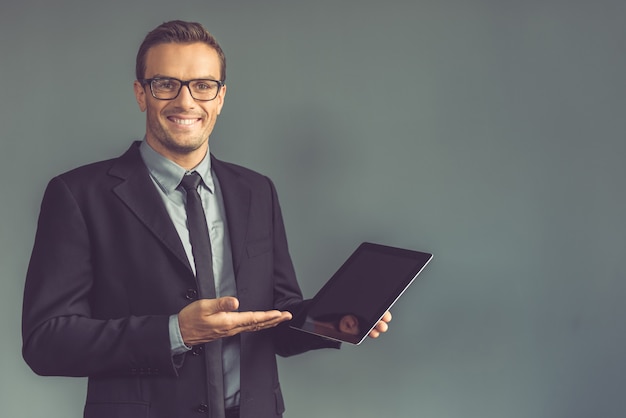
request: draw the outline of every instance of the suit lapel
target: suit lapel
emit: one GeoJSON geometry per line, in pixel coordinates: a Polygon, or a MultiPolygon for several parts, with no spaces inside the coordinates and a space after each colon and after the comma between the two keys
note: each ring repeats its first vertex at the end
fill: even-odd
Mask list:
{"type": "Polygon", "coordinates": [[[160,197],[157,192],[139,152],[139,142],[135,142],[126,153],[122,155],[110,169],[109,174],[124,180],[112,190],[127,206],[134,214],[155,236],[159,240],[193,273],[187,257],[177,232],[160,197]]]}
{"type": "Polygon", "coordinates": [[[219,182],[225,208],[233,261],[234,272],[237,274],[240,263],[245,254],[245,245],[249,219],[251,192],[249,186],[239,176],[220,161],[212,156],[211,164],[215,174],[219,182]]]}

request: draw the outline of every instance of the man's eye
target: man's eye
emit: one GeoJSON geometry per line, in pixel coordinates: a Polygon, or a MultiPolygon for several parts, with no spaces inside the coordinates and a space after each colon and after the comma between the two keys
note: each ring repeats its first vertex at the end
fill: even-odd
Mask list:
{"type": "Polygon", "coordinates": [[[155,86],[157,89],[166,90],[174,90],[176,87],[176,83],[170,80],[159,80],[155,82],[155,86]]]}
{"type": "Polygon", "coordinates": [[[214,84],[205,82],[198,82],[195,87],[198,90],[209,90],[215,87],[214,84]]]}

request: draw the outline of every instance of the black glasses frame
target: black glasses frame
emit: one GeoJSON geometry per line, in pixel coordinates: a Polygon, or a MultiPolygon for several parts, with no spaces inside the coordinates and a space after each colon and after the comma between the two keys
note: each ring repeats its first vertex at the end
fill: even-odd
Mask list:
{"type": "Polygon", "coordinates": [[[179,96],[180,92],[184,86],[187,86],[191,96],[195,100],[201,101],[205,102],[214,100],[218,96],[221,89],[224,85],[223,81],[205,78],[203,79],[193,79],[184,81],[173,77],[159,77],[155,78],[151,78],[138,80],[144,85],[149,85],[151,94],[155,99],[160,100],[174,100],[179,96]],[[218,87],[216,93],[214,97],[210,99],[201,99],[194,97],[194,96],[189,84],[196,81],[209,81],[217,83],[218,87]],[[152,83],[155,81],[161,81],[164,80],[171,80],[176,81],[180,83],[179,89],[175,96],[171,98],[167,99],[157,97],[153,89],[152,83]]]}

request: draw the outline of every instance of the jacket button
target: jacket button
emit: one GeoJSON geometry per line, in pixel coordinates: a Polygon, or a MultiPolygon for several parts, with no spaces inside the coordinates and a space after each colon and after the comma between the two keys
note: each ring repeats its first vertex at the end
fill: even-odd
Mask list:
{"type": "Polygon", "coordinates": [[[197,408],[197,412],[202,413],[204,413],[208,412],[208,405],[204,404],[200,404],[197,408]]]}
{"type": "Polygon", "coordinates": [[[188,300],[192,301],[197,299],[198,294],[196,290],[194,289],[189,289],[186,291],[185,298],[188,300]]]}
{"type": "Polygon", "coordinates": [[[202,345],[197,345],[196,347],[195,345],[191,351],[192,355],[197,356],[203,354],[204,348],[204,346],[202,345]]]}

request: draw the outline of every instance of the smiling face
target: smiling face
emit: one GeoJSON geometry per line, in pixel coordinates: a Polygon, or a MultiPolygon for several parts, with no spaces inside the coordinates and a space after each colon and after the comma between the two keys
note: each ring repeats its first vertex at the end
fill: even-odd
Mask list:
{"type": "MultiPolygon", "coordinates": [[[[211,101],[196,101],[191,95],[188,87],[183,86],[178,96],[172,100],[158,100],[152,96],[149,85],[142,85],[139,81],[135,81],[134,88],[136,99],[142,112],[147,112],[146,121],[146,140],[151,147],[167,158],[188,169],[195,167],[206,155],[209,137],[223,106],[226,86],[223,86],[215,99],[211,101]]],[[[203,43],[182,44],[178,43],[166,43],[157,45],[149,49],[146,56],[146,70],[143,78],[171,77],[182,80],[201,79],[221,80],[221,65],[217,52],[211,47],[203,43]]]]}

